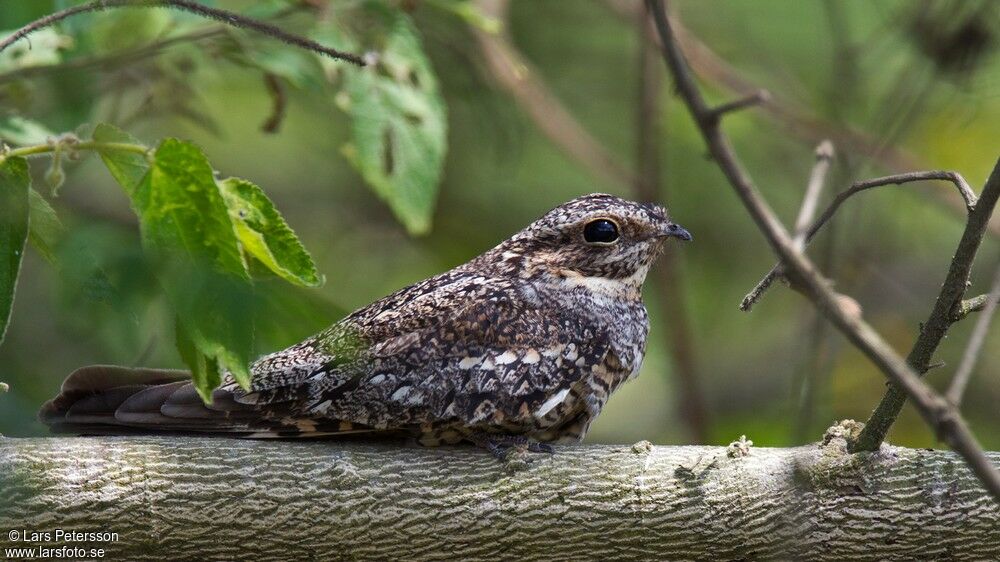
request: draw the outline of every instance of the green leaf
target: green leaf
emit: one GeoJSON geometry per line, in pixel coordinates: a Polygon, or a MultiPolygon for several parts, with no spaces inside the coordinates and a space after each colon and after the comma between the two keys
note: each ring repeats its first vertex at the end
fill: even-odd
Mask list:
{"type": "Polygon", "coordinates": [[[221,384],[222,378],[217,363],[214,359],[207,357],[199,351],[198,347],[184,328],[183,323],[177,318],[175,325],[175,340],[177,349],[186,365],[191,369],[192,380],[195,388],[205,402],[210,403],[213,390],[221,384]]]}
{"type": "Polygon", "coordinates": [[[34,248],[50,263],[55,263],[55,247],[63,237],[65,233],[65,228],[57,216],[56,212],[37,190],[31,189],[29,193],[30,224],[29,239],[34,248]]]}
{"type": "MultiPolygon", "coordinates": [[[[152,166],[134,191],[133,204],[139,216],[144,249],[157,261],[158,275],[186,333],[198,351],[230,371],[244,385],[250,380],[247,366],[251,360],[253,333],[252,306],[253,295],[248,272],[242,259],[234,228],[210,165],[202,152],[194,144],[167,138],[157,148],[152,166]]],[[[192,371],[200,367],[194,363],[192,371]]]]}
{"type": "Polygon", "coordinates": [[[260,187],[246,180],[238,178],[228,178],[218,183],[243,249],[280,277],[294,284],[309,286],[319,286],[322,280],[311,257],[284,219],[260,187]]]}
{"type": "Polygon", "coordinates": [[[133,203],[139,216],[144,243],[152,250],[170,252],[181,251],[190,259],[210,264],[219,271],[249,279],[246,266],[242,259],[234,229],[211,167],[201,150],[193,144],[175,139],[165,139],[156,150],[154,162],[133,196],[133,203]]]}
{"type": "MultiPolygon", "coordinates": [[[[241,385],[249,388],[250,376],[248,366],[253,358],[254,314],[254,298],[252,285],[247,280],[219,273],[182,260],[177,260],[165,267],[161,267],[159,277],[187,337],[199,352],[230,372],[241,385]]],[[[198,362],[191,363],[188,356],[185,361],[195,374],[201,367],[198,362]]]]}
{"type": "Polygon", "coordinates": [[[26,158],[10,157],[0,162],[0,341],[3,340],[12,308],[15,288],[29,228],[29,191],[31,182],[26,158]]]}
{"type": "MultiPolygon", "coordinates": [[[[143,155],[127,151],[104,148],[98,148],[97,150],[109,171],[130,197],[134,196],[136,188],[146,175],[150,167],[150,161],[143,155]]],[[[95,128],[92,138],[96,141],[107,143],[118,143],[143,144],[127,133],[111,125],[102,123],[95,128]]]]}
{"type": "Polygon", "coordinates": [[[412,234],[422,234],[429,230],[446,152],[446,112],[435,74],[423,51],[417,30],[407,15],[399,11],[388,11],[373,4],[372,8],[384,24],[384,47],[378,51],[378,62],[368,67],[349,71],[346,75],[347,110],[352,120],[352,142],[344,148],[344,153],[378,195],[385,200],[398,218],[412,234]]]}

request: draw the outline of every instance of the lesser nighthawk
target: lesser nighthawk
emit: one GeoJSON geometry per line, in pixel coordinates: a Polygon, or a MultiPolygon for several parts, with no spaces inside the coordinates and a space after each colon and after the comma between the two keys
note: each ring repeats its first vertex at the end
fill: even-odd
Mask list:
{"type": "Polygon", "coordinates": [[[663,206],[636,203],[603,193],[576,198],[554,209],[496,247],[454,269],[405,288],[352,313],[323,332],[289,348],[260,358],[251,366],[251,389],[243,389],[228,375],[207,406],[197,395],[185,372],[103,366],[85,367],[68,376],[60,395],[43,406],[40,418],[57,430],[81,433],[155,432],[210,433],[249,437],[288,437],[357,434],[403,434],[429,445],[470,441],[498,453],[515,444],[544,449],[542,443],[582,439],[613,391],[641,369],[649,322],[640,291],[647,272],[669,237],[691,240],[687,231],[670,221],[663,206]]]}

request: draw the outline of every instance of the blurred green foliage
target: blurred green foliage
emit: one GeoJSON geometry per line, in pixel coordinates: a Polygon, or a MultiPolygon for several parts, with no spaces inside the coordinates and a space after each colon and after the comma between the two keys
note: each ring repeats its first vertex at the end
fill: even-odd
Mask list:
{"type": "MultiPolygon", "coordinates": [[[[183,278],[174,287],[202,287],[221,298],[202,310],[252,328],[248,346],[233,361],[281,348],[323,328],[346,312],[412,282],[459,264],[513,233],[552,206],[582,193],[602,191],[631,195],[627,188],[592,176],[544,137],[513,99],[495,88],[468,26],[495,27],[468,2],[216,1],[205,4],[237,10],[340,49],[380,54],[375,69],[362,70],[187,14],[159,10],[123,10],[84,15],[32,36],[32,48],[0,55],[0,137],[15,147],[45,142],[48,136],[96,123],[112,123],[153,147],[164,136],[191,140],[169,142],[195,160],[204,150],[219,178],[236,175],[262,187],[222,191],[228,218],[256,233],[240,239],[256,281],[239,291],[218,288],[211,279],[183,278]],[[316,262],[313,272],[298,258],[272,261],[254,242],[288,240],[286,233],[251,225],[263,216],[274,226],[278,210],[316,262]],[[261,131],[277,116],[279,134],[261,131]]],[[[978,190],[997,157],[1000,114],[997,8],[990,2],[940,2],[930,11],[913,2],[680,0],[673,4],[685,27],[747,81],[774,93],[812,116],[818,138],[831,131],[852,131],[869,137],[882,152],[839,144],[828,196],[852,181],[888,172],[886,149],[901,151],[918,167],[959,170],[978,190]]],[[[682,106],[665,86],[659,108],[664,116],[662,198],[677,221],[695,234],[695,243],[672,249],[683,281],[715,444],[747,434],[759,446],[815,440],[835,418],[865,418],[882,393],[884,379],[859,353],[829,329],[819,331],[810,304],[778,286],[749,314],[739,313],[737,303],[774,261],[766,244],[712,162],[682,106]],[[807,417],[800,416],[805,387],[815,396],[807,417]]],[[[116,185],[127,172],[109,173],[92,153],[80,152],[80,162],[64,157],[65,184],[56,197],[29,195],[33,247],[24,257],[9,334],[0,349],[0,377],[12,390],[0,396],[0,434],[29,435],[44,432],[32,414],[73,367],[93,363],[181,366],[174,335],[183,343],[197,340],[188,325],[175,323],[177,309],[202,306],[159,289],[165,271],[142,248],[150,233],[116,185]]],[[[907,352],[942,280],[963,223],[934,195],[948,186],[929,185],[918,188],[876,190],[849,204],[809,250],[899,351],[907,352]]],[[[514,0],[505,26],[512,39],[560,100],[627,168],[634,162],[639,45],[634,22],[603,0],[514,0]]],[[[653,326],[644,373],[615,396],[591,433],[591,441],[682,443],[690,440],[678,416],[674,370],[664,336],[671,319],[658,316],[660,293],[646,288],[653,326]]],[[[769,201],[789,223],[795,218],[816,144],[765,110],[748,110],[727,118],[726,129],[769,201]]],[[[1000,449],[998,329],[993,330],[963,408],[985,446],[1000,449]]],[[[7,0],[0,15],[0,29],[12,29],[76,1],[7,0]]],[[[947,365],[929,372],[928,381],[943,388],[960,356],[972,322],[957,324],[937,355],[947,365]]],[[[900,445],[935,446],[935,438],[910,407],[889,438],[900,445]]],[[[969,294],[984,293],[1000,251],[993,236],[983,246],[969,294]]],[[[715,102],[736,96],[720,81],[705,74],[704,83],[715,102]]],[[[47,164],[33,160],[34,186],[43,185],[47,164]]]]}

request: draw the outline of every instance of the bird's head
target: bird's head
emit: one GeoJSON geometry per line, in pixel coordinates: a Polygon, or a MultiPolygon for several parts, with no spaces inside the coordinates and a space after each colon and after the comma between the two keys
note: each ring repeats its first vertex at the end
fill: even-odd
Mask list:
{"type": "Polygon", "coordinates": [[[633,202],[609,194],[591,194],[574,199],[553,209],[497,248],[498,258],[505,261],[522,276],[549,276],[570,281],[616,282],[633,287],[641,286],[651,265],[661,251],[667,239],[691,240],[691,236],[685,229],[670,221],[665,208],[659,205],[633,202]]]}

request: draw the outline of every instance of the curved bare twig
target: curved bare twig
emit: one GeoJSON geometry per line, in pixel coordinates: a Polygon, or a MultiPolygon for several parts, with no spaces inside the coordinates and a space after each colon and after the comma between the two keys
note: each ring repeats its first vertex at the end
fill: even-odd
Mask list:
{"type": "MultiPolygon", "coordinates": [[[[856,182],[848,189],[840,193],[809,228],[804,239],[807,244],[815,235],[833,216],[839,208],[846,200],[860,192],[877,187],[889,185],[899,185],[919,181],[935,180],[946,181],[953,183],[964,201],[968,213],[975,207],[977,198],[968,183],[959,173],[951,171],[920,171],[893,175],[856,182]]],[[[776,278],[780,277],[780,264],[776,264],[744,298],[740,305],[740,310],[747,312],[757,303],[776,278]]]]}
{"type": "Polygon", "coordinates": [[[22,27],[0,42],[0,53],[17,41],[36,31],[43,29],[68,18],[79,14],[117,8],[144,7],[160,7],[171,8],[196,14],[235,27],[252,30],[274,38],[291,45],[299,47],[360,66],[366,66],[364,58],[356,54],[344,52],[324,46],[314,41],[285,31],[273,25],[226,10],[210,7],[188,0],[96,0],[91,2],[59,11],[34,21],[22,27]]]}

